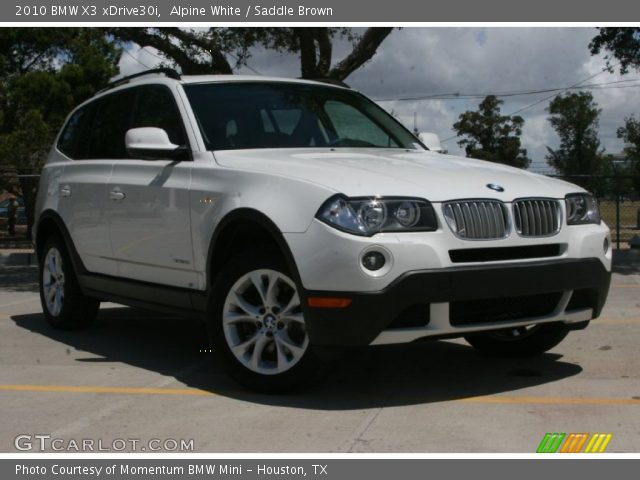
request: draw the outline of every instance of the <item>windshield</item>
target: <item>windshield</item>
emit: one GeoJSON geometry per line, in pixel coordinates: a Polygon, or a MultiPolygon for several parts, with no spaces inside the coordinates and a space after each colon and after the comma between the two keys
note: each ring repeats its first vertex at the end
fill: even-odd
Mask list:
{"type": "Polygon", "coordinates": [[[417,139],[392,117],[374,103],[358,93],[349,90],[317,85],[286,83],[233,82],[225,83],[189,84],[184,86],[208,150],[222,150],[268,148],[348,147],[424,149],[417,139]]]}

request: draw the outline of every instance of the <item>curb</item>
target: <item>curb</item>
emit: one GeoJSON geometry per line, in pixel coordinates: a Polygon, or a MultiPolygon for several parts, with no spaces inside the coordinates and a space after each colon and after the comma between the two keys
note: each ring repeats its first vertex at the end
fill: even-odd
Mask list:
{"type": "Polygon", "coordinates": [[[33,243],[28,240],[0,240],[0,250],[7,249],[33,249],[33,243]]]}
{"type": "Polygon", "coordinates": [[[37,257],[33,251],[29,252],[2,252],[2,247],[0,247],[0,266],[37,266],[37,257]]]}

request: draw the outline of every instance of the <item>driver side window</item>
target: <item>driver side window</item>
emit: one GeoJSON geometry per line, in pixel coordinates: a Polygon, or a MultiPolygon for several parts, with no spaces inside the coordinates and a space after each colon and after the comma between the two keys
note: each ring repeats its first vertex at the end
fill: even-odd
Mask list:
{"type": "Polygon", "coordinates": [[[133,117],[130,128],[151,127],[161,128],[166,131],[171,142],[176,145],[183,146],[187,143],[185,133],[178,108],[172,94],[168,88],[162,85],[153,85],[137,88],[136,103],[133,117]]]}

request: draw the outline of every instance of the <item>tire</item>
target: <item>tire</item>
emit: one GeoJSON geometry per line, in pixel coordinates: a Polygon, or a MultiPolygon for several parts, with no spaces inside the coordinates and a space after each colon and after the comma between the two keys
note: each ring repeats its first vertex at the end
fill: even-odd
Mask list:
{"type": "Polygon", "coordinates": [[[83,328],[92,324],[98,313],[100,301],[83,295],[76,276],[68,251],[64,242],[59,236],[55,235],[47,238],[39,258],[39,284],[40,298],[44,314],[49,324],[56,329],[70,330],[83,328]]]}
{"type": "Polygon", "coordinates": [[[298,290],[279,254],[267,251],[259,251],[240,255],[229,261],[220,272],[210,294],[207,316],[207,329],[213,349],[228,374],[241,385],[253,390],[269,393],[282,393],[302,388],[315,378],[320,366],[320,361],[310,346],[299,301],[298,290]]]}
{"type": "Polygon", "coordinates": [[[527,328],[508,329],[465,336],[465,340],[481,353],[492,356],[514,358],[535,356],[543,353],[558,345],[567,335],[569,331],[564,324],[559,322],[547,324],[535,325],[527,328]]]}

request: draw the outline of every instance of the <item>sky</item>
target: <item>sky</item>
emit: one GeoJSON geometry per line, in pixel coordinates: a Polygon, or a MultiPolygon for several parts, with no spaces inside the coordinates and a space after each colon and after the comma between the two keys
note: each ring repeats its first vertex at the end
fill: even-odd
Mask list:
{"type": "MultiPolygon", "coordinates": [[[[640,72],[632,71],[623,76],[618,73],[603,72],[605,65],[604,55],[591,56],[587,45],[598,32],[593,27],[515,28],[482,28],[460,27],[424,28],[407,27],[393,30],[372,59],[346,79],[346,83],[378,102],[384,108],[392,112],[408,127],[413,129],[415,116],[419,131],[437,133],[451,154],[464,154],[457,144],[452,126],[463,111],[476,109],[481,99],[438,99],[399,101],[389,99],[457,93],[468,94],[486,94],[568,87],[590,78],[584,84],[618,82],[591,91],[602,112],[600,119],[599,132],[602,145],[608,153],[619,153],[625,145],[616,136],[616,131],[630,115],[640,116],[640,80],[640,72]]],[[[556,147],[559,139],[547,120],[549,99],[519,113],[525,120],[522,143],[532,161],[531,170],[550,171],[545,159],[547,146],[556,147]]],[[[255,48],[248,63],[252,70],[242,66],[237,73],[299,77],[299,57],[289,54],[280,54],[255,48]]],[[[160,61],[155,50],[132,45],[121,59],[121,73],[127,75],[157,65],[160,61]]],[[[547,97],[553,93],[539,94],[503,98],[502,113],[509,114],[547,97]]],[[[351,49],[349,42],[338,40],[334,45],[334,64],[344,57],[351,49]]]]}

